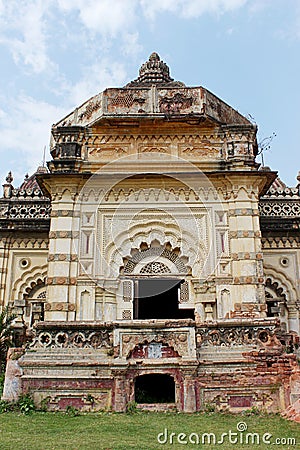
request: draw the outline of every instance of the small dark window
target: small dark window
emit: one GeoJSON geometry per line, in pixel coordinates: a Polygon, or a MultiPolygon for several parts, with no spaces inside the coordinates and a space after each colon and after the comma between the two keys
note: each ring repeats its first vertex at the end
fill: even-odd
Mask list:
{"type": "Polygon", "coordinates": [[[174,379],[170,375],[164,374],[148,374],[139,376],[135,380],[135,401],[138,403],[145,403],[149,404],[154,403],[175,403],[175,384],[174,379]]]}
{"type": "Polygon", "coordinates": [[[181,280],[169,279],[144,279],[142,280],[138,280],[138,287],[134,301],[134,319],[140,319],[144,320],[149,319],[171,319],[190,318],[194,319],[194,309],[179,309],[179,297],[181,280]]]}

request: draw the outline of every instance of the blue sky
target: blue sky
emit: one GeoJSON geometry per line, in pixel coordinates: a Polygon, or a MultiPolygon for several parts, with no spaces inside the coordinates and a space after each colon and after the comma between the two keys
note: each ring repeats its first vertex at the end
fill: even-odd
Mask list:
{"type": "Polygon", "coordinates": [[[137,77],[140,66],[155,50],[170,67],[172,77],[192,86],[202,85],[245,115],[251,114],[259,128],[258,141],[277,133],[264,157],[265,164],[278,171],[286,185],[294,186],[300,166],[298,162],[298,150],[300,139],[300,0],[0,0],[0,56],[1,60],[0,83],[0,177],[2,184],[8,171],[12,169],[15,185],[19,185],[27,171],[31,174],[43,159],[43,146],[47,146],[46,159],[50,160],[49,141],[51,125],[84,101],[107,87],[120,86],[137,77]]]}

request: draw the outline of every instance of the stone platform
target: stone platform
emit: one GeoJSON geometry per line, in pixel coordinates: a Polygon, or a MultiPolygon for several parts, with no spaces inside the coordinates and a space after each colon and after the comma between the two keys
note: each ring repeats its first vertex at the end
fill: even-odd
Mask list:
{"type": "MultiPolygon", "coordinates": [[[[84,410],[104,410],[125,411],[128,403],[136,400],[135,383],[138,377],[151,374],[165,374],[174,381],[175,401],[167,407],[186,412],[198,411],[212,404],[215,409],[236,412],[255,407],[271,412],[284,411],[295,399],[295,389],[291,392],[291,386],[298,383],[299,371],[295,355],[284,353],[284,348],[276,336],[277,324],[275,320],[261,319],[237,319],[199,324],[190,319],[176,320],[123,321],[110,323],[96,322],[40,322],[35,327],[35,336],[22,355],[19,350],[16,357],[8,359],[6,385],[3,398],[13,400],[16,396],[12,387],[16,386],[19,392],[31,392],[38,407],[46,403],[49,410],[65,409],[69,405],[84,410]],[[11,378],[18,378],[18,383],[11,378]]],[[[138,408],[161,409],[164,404],[148,405],[139,404],[138,408]]]]}

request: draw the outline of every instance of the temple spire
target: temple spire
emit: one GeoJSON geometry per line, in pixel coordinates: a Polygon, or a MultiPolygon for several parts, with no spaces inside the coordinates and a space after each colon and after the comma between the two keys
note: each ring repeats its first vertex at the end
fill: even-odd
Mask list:
{"type": "Polygon", "coordinates": [[[150,56],[148,60],[141,67],[139,71],[139,75],[137,79],[129,83],[126,87],[150,86],[153,85],[168,85],[176,87],[176,86],[180,87],[184,86],[184,83],[176,81],[170,76],[170,71],[168,66],[165,62],[161,60],[159,55],[154,51],[150,56]]]}

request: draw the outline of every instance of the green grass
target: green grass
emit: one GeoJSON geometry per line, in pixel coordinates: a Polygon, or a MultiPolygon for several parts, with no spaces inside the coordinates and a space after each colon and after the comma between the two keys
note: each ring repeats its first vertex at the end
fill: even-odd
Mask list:
{"type": "Polygon", "coordinates": [[[80,450],[84,449],[91,450],[106,449],[121,450],[130,449],[147,450],[163,448],[172,449],[186,448],[211,449],[266,449],[293,449],[300,448],[300,425],[286,420],[277,415],[257,415],[253,416],[222,414],[213,413],[209,414],[145,413],[139,412],[132,414],[103,413],[95,414],[82,414],[73,417],[63,413],[48,413],[36,412],[30,415],[24,415],[15,413],[0,414],[0,450],[65,450],[80,450]],[[296,439],[297,445],[270,445],[261,443],[257,445],[250,444],[246,445],[229,443],[227,438],[223,444],[200,444],[180,444],[176,441],[178,433],[184,433],[188,436],[192,433],[202,434],[206,432],[216,434],[218,440],[223,432],[237,432],[237,425],[240,421],[247,423],[247,431],[237,434],[244,436],[246,432],[259,433],[260,437],[267,432],[272,434],[271,442],[274,442],[275,438],[284,438],[291,437],[296,439]],[[174,444],[159,444],[157,440],[157,434],[163,432],[165,428],[176,434],[174,444]]]}

